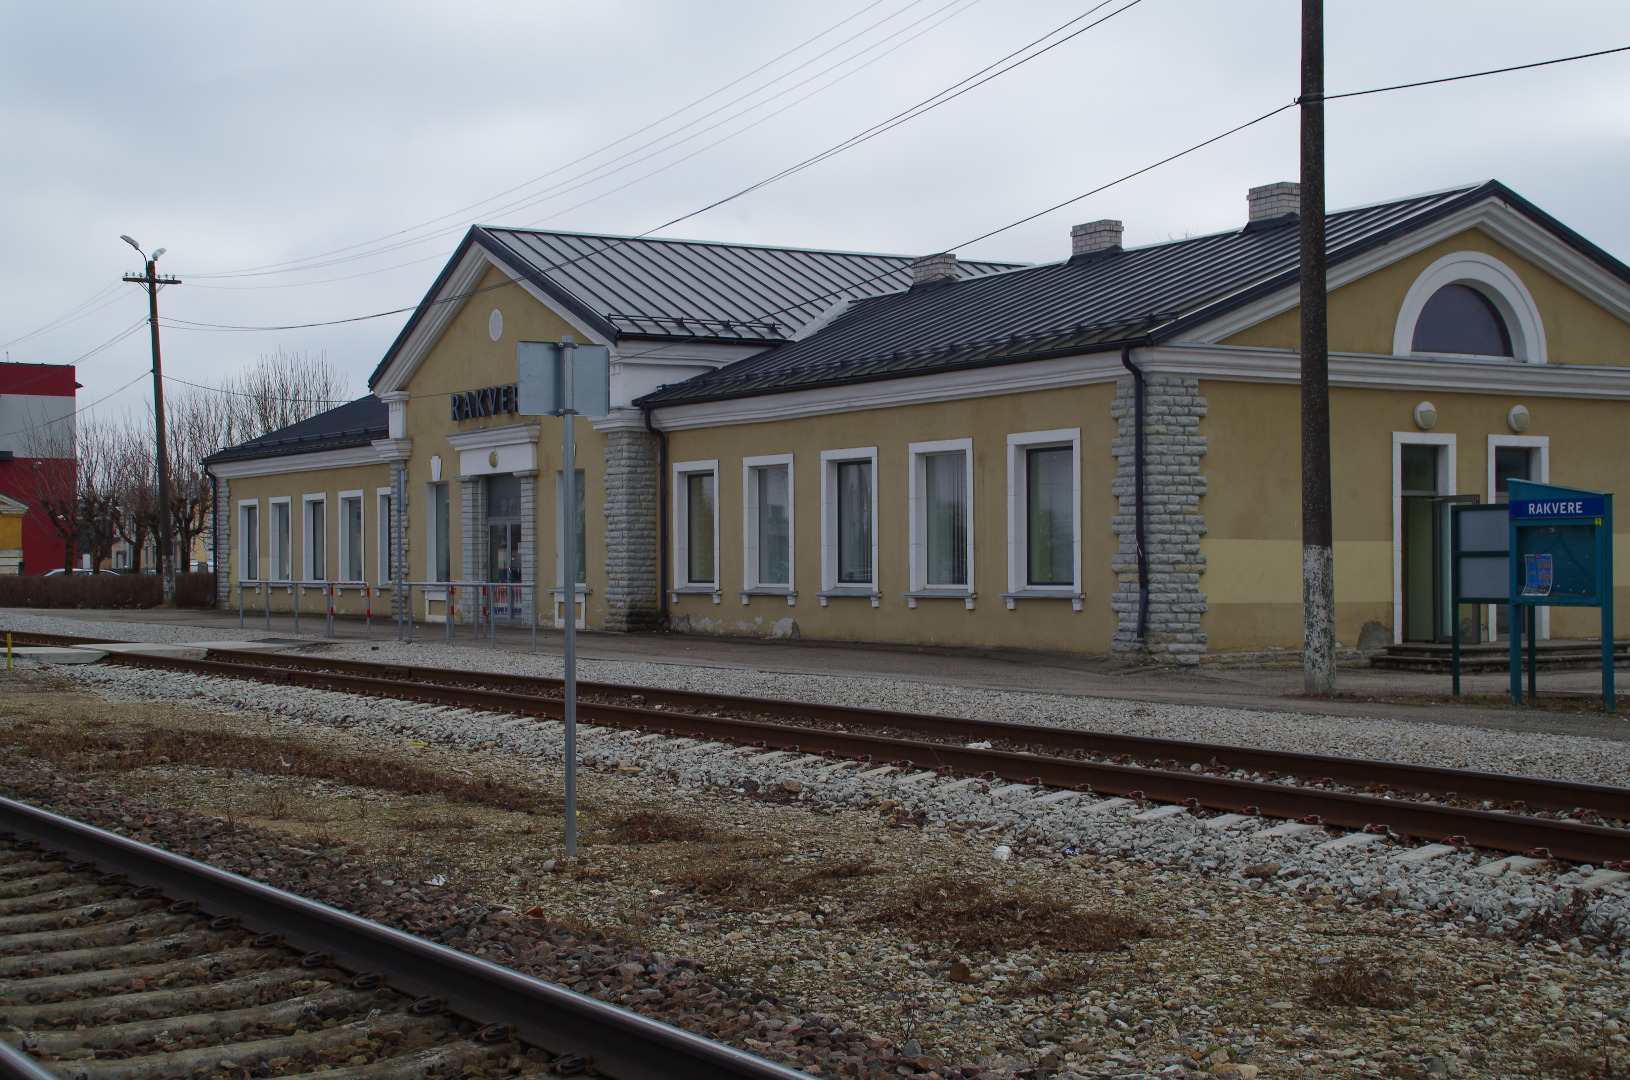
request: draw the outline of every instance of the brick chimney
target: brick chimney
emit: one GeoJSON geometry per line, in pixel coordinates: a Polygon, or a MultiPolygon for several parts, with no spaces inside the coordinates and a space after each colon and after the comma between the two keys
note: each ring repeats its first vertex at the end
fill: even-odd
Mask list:
{"type": "Polygon", "coordinates": [[[1253,222],[1276,219],[1300,213],[1300,184],[1290,182],[1280,182],[1248,189],[1249,221],[1253,222]]]}
{"type": "Polygon", "coordinates": [[[958,275],[958,263],[955,253],[941,253],[922,257],[912,260],[910,266],[912,273],[912,286],[916,286],[945,281],[954,281],[958,275]]]}
{"type": "Polygon", "coordinates": [[[1097,221],[1076,225],[1071,228],[1072,257],[1078,257],[1101,251],[1120,248],[1123,234],[1123,221],[1111,219],[1103,219],[1097,221]]]}

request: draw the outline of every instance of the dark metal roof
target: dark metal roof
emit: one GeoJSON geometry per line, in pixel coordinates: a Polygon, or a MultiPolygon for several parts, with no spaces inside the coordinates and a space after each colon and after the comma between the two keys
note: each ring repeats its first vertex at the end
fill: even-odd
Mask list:
{"type": "MultiPolygon", "coordinates": [[[[526,280],[605,337],[763,344],[785,342],[840,300],[894,292],[910,284],[913,257],[739,244],[473,227],[370,378],[370,387],[377,382],[472,245],[479,245],[516,278],[526,280]]],[[[1021,263],[959,262],[960,276],[970,278],[1011,270],[1021,263]]]]}
{"type": "MultiPolygon", "coordinates": [[[[1163,340],[1298,280],[1298,218],[1290,216],[1226,233],[1179,240],[1131,250],[1112,249],[1057,264],[1032,267],[857,301],[849,310],[812,335],[648,394],[635,404],[661,406],[757,395],[1080,353],[1163,340]]],[[[1630,280],[1629,269],[1492,180],[1486,184],[1329,214],[1327,221],[1328,262],[1334,265],[1490,196],[1503,199],[1618,275],[1630,280]]]]}
{"type": "Polygon", "coordinates": [[[203,460],[206,465],[230,461],[272,457],[301,453],[365,446],[388,435],[388,409],[385,403],[371,394],[236,446],[221,450],[203,460]]]}

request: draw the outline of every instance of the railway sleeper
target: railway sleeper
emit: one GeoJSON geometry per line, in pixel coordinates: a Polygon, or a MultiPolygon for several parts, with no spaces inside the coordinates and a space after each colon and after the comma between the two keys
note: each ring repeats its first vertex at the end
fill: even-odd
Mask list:
{"type": "Polygon", "coordinates": [[[83,875],[79,875],[79,881],[73,884],[43,892],[0,900],[0,914],[26,914],[48,911],[57,911],[68,905],[81,906],[90,898],[109,900],[118,898],[118,894],[93,881],[85,881],[83,875]]]}
{"type": "Polygon", "coordinates": [[[137,898],[131,897],[84,905],[71,909],[0,917],[0,934],[66,929],[122,918],[127,915],[145,913],[166,903],[162,899],[154,897],[137,898]]]}
{"type": "Polygon", "coordinates": [[[84,1048],[97,1050],[135,1047],[154,1042],[166,1035],[178,1038],[208,1036],[224,1039],[255,1026],[273,1026],[297,1022],[306,1015],[338,1009],[348,1014],[360,1013],[374,998],[374,992],[359,992],[331,986],[323,990],[270,1003],[217,1012],[211,1011],[108,1024],[76,1030],[58,1031],[32,1031],[23,1036],[24,1047],[60,1056],[84,1048]]]}
{"type": "Polygon", "coordinates": [[[266,960],[268,950],[242,947],[163,962],[0,981],[0,997],[11,1000],[34,998],[38,1000],[53,995],[105,990],[136,983],[160,982],[166,979],[207,979],[242,964],[266,960]]]}
{"type": "Polygon", "coordinates": [[[123,1058],[102,1059],[86,1056],[74,1060],[67,1075],[85,1080],[148,1080],[155,1077],[191,1074],[201,1069],[214,1071],[223,1062],[253,1068],[277,1058],[310,1064],[315,1072],[317,1065],[335,1062],[314,1060],[324,1053],[349,1047],[362,1056],[377,1057],[376,1050],[392,1051],[400,1045],[432,1045],[460,1038],[456,1026],[445,1017],[414,1018],[403,1012],[391,1012],[333,1027],[267,1038],[233,1042],[220,1042],[191,1048],[145,1053],[123,1058]],[[403,1038],[399,1043],[395,1037],[398,1032],[403,1038]],[[389,1033],[390,1039],[378,1038],[389,1033]]]}
{"type": "Polygon", "coordinates": [[[313,979],[312,972],[292,965],[246,974],[212,983],[93,998],[78,998],[49,1003],[0,1005],[0,1023],[22,1028],[69,1022],[89,1025],[104,1022],[113,1017],[149,1017],[167,1015],[218,1004],[274,999],[293,984],[313,979]]]}
{"type": "Polygon", "coordinates": [[[48,872],[29,877],[14,878],[0,883],[0,900],[9,900],[20,897],[33,896],[45,890],[76,883],[84,883],[84,874],[63,871],[61,872],[48,872]]]}
{"type": "Polygon", "coordinates": [[[0,979],[21,976],[49,975],[81,968],[105,969],[110,964],[124,965],[141,961],[188,957],[236,943],[243,938],[242,932],[208,930],[200,927],[161,937],[81,948],[68,948],[57,950],[36,948],[27,954],[0,957],[0,979]]]}
{"type": "Polygon", "coordinates": [[[160,910],[136,918],[100,923],[84,926],[8,935],[0,938],[0,963],[16,954],[31,956],[37,952],[88,948],[106,945],[116,945],[140,939],[144,935],[155,935],[171,933],[196,924],[196,916],[174,914],[160,910]]]}

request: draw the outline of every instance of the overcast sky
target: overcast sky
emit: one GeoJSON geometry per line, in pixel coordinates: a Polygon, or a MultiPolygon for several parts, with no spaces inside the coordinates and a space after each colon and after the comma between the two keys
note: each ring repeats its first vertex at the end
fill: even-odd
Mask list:
{"type": "MultiPolygon", "coordinates": [[[[0,13],[0,343],[23,337],[96,298],[71,321],[6,348],[12,361],[71,363],[145,316],[142,291],[117,280],[140,264],[119,233],[168,251],[159,266],[187,282],[161,294],[163,316],[226,325],[279,326],[345,318],[416,304],[469,222],[626,234],[642,233],[800,161],[949,86],[1086,11],[1097,0],[758,0],[394,3],[5,2],[0,13]]],[[[667,236],[919,254],[937,252],[1087,190],[1282,104],[1297,94],[1299,1],[1144,0],[1021,67],[861,146],[660,233],[667,236]]],[[[1332,209],[1497,177],[1619,258],[1630,258],[1625,182],[1630,158],[1630,53],[1538,70],[1330,104],[1328,201],[1332,209]]],[[[1630,44],[1630,5],[1620,1],[1329,0],[1327,85],[1330,93],[1459,73],[1630,44]]],[[[1045,262],[1066,256],[1071,223],[1121,217],[1129,245],[1239,226],[1247,187],[1297,176],[1297,118],[1292,110],[1190,157],[959,252],[962,256],[1045,262]]],[[[209,383],[275,350],[326,352],[358,393],[406,317],[395,315],[345,325],[255,333],[164,330],[166,374],[209,383]]],[[[142,330],[79,363],[83,407],[147,372],[148,337],[142,330]]],[[[101,408],[138,407],[150,384],[140,380],[101,408]]]]}

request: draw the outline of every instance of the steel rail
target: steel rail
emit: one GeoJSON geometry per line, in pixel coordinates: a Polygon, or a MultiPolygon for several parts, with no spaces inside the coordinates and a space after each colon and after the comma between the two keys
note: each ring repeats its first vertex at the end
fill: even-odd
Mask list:
{"type": "MultiPolygon", "coordinates": [[[[912,730],[929,734],[978,739],[1000,739],[1059,750],[1163,760],[1263,773],[1271,772],[1363,787],[1372,785],[1407,791],[1524,803],[1535,809],[1569,811],[1584,807],[1611,818],[1630,819],[1630,788],[1505,774],[1149,736],[1138,736],[1037,724],[967,718],[724,694],[579,681],[579,692],[624,698],[637,694],[648,704],[666,704],[706,710],[735,709],[760,715],[912,730]]],[[[520,692],[560,692],[562,679],[453,669],[436,669],[327,658],[211,650],[210,655],[240,663],[313,671],[330,671],[436,685],[508,688],[520,692]]]]}
{"type": "MultiPolygon", "coordinates": [[[[853,732],[580,701],[579,716],[589,722],[618,728],[884,762],[902,761],[916,766],[1052,787],[1290,819],[1311,819],[1342,828],[1379,830],[1436,842],[1453,836],[1459,842],[1501,851],[1525,852],[1541,848],[1555,858],[1595,864],[1630,861],[1630,830],[1322,789],[1139,766],[1097,762],[853,732]]],[[[121,664],[451,706],[556,720],[564,710],[559,699],[477,687],[409,682],[392,671],[390,679],[260,664],[260,654],[249,654],[254,662],[203,660],[127,653],[116,656],[121,664]]]]}
{"type": "MultiPolygon", "coordinates": [[[[1523,804],[1534,810],[1569,811],[1586,808],[1611,819],[1630,820],[1630,788],[1601,784],[1187,740],[1096,731],[1010,721],[989,720],[597,682],[579,681],[580,693],[629,698],[637,694],[647,705],[662,704],[702,710],[734,709],[762,716],[892,728],[975,740],[998,739],[1053,749],[1149,760],[1175,760],[1181,764],[1292,776],[1353,786],[1523,804]]],[[[503,688],[547,696],[561,692],[562,680],[548,677],[420,667],[333,658],[211,650],[210,655],[237,663],[305,671],[345,673],[444,686],[503,688]]],[[[52,635],[26,635],[53,644],[84,645],[96,639],[52,635]]]]}
{"type": "MultiPolygon", "coordinates": [[[[418,996],[440,998],[451,1011],[480,1023],[510,1024],[519,1040],[555,1054],[590,1057],[597,1073],[620,1080],[707,1080],[726,1076],[755,1080],[794,1080],[804,1074],[515,971],[280,890],[20,802],[0,797],[0,827],[36,840],[44,847],[63,850],[108,872],[119,872],[158,888],[168,899],[193,901],[206,913],[238,916],[244,924],[283,935],[287,944],[299,950],[331,954],[335,967],[381,974],[391,988],[418,996]]],[[[20,1080],[38,1080],[38,1073],[13,1073],[20,1080]]],[[[8,1067],[0,1056],[0,1076],[8,1067]]]]}

